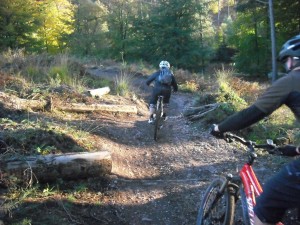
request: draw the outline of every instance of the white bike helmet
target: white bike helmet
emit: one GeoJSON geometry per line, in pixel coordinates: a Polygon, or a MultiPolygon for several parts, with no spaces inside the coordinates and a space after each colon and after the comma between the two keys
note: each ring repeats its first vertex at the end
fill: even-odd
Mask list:
{"type": "Polygon", "coordinates": [[[159,65],[160,69],[164,67],[169,68],[170,68],[170,63],[167,61],[161,61],[159,65]]]}

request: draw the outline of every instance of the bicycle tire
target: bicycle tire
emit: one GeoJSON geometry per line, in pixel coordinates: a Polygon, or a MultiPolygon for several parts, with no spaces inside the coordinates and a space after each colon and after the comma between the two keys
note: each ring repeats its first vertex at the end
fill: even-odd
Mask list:
{"type": "Polygon", "coordinates": [[[240,191],[241,202],[242,204],[243,221],[243,225],[250,225],[250,219],[248,211],[248,205],[245,192],[244,191],[242,184],[239,191],[240,191]]]}
{"type": "Polygon", "coordinates": [[[155,118],[154,131],[154,140],[157,141],[158,137],[158,130],[160,129],[161,119],[162,106],[161,101],[158,101],[157,104],[156,114],[155,118]]]}
{"type": "Polygon", "coordinates": [[[219,192],[220,187],[226,182],[226,178],[221,177],[212,181],[212,182],[206,190],[199,209],[197,219],[196,225],[233,225],[234,221],[235,199],[235,195],[230,189],[230,187],[226,187],[222,193],[219,192]]]}

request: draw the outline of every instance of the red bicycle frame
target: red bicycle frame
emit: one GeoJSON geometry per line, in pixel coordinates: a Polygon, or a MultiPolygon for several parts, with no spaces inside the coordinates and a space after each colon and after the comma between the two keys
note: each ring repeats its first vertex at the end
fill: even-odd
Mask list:
{"type": "MultiPolygon", "coordinates": [[[[246,197],[247,204],[249,217],[250,219],[250,224],[253,225],[254,223],[254,211],[253,209],[256,204],[256,197],[258,197],[263,191],[263,190],[252,168],[252,166],[246,163],[242,168],[240,172],[240,176],[242,180],[244,190],[246,197]]],[[[275,225],[284,225],[283,223],[279,222],[275,225]]]]}

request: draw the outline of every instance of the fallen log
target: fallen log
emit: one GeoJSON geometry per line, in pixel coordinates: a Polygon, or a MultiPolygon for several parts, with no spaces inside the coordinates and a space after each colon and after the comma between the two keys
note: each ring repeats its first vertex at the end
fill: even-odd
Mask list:
{"type": "Polygon", "coordinates": [[[112,112],[131,113],[137,114],[137,107],[134,105],[118,105],[98,104],[92,104],[88,105],[81,103],[69,103],[71,104],[67,104],[54,107],[56,108],[63,111],[76,112],[97,112],[101,111],[112,112]]]}
{"type": "Polygon", "coordinates": [[[185,118],[186,116],[189,120],[194,121],[200,119],[206,115],[207,114],[213,111],[219,107],[221,105],[218,103],[213,103],[215,104],[210,104],[197,107],[190,107],[184,112],[185,118]]]}
{"type": "Polygon", "coordinates": [[[71,153],[60,155],[54,155],[54,154],[42,156],[25,157],[24,159],[18,159],[8,160],[1,164],[1,173],[2,177],[13,177],[19,182],[33,183],[36,178],[39,182],[53,181],[57,179],[70,180],[75,180],[80,178],[101,177],[111,173],[112,165],[111,154],[107,151],[103,151],[99,152],[71,153]]]}
{"type": "Polygon", "coordinates": [[[0,93],[0,102],[2,102],[5,107],[17,110],[50,110],[57,109],[62,111],[77,112],[99,112],[103,111],[107,112],[128,113],[137,114],[137,107],[134,105],[120,105],[98,104],[92,104],[88,105],[83,103],[63,103],[63,105],[59,105],[53,104],[52,98],[50,101],[42,100],[35,100],[23,99],[1,92],[0,93]]]}
{"type": "Polygon", "coordinates": [[[110,88],[108,87],[102,87],[104,88],[92,89],[93,90],[88,90],[88,93],[93,97],[100,97],[104,95],[109,93],[110,92],[110,88]]]}
{"type": "Polygon", "coordinates": [[[6,107],[17,110],[25,110],[30,109],[32,110],[41,109],[45,108],[48,102],[45,100],[31,100],[18,98],[17,96],[9,95],[3,92],[0,92],[0,101],[3,102],[6,107]]]}

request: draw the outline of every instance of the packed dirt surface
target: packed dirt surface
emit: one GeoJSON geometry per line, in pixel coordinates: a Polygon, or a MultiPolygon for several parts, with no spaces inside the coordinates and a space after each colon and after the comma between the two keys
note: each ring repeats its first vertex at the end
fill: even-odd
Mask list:
{"type": "MultiPolygon", "coordinates": [[[[154,126],[148,124],[148,111],[147,104],[152,88],[145,85],[145,78],[139,77],[134,83],[141,99],[137,101],[138,115],[110,114],[99,114],[93,113],[84,116],[78,123],[92,123],[97,128],[93,132],[99,150],[109,150],[112,155],[112,174],[105,180],[91,179],[79,182],[87,182],[87,189],[83,196],[79,191],[74,200],[67,199],[62,195],[58,196],[54,195],[46,201],[39,199],[44,203],[38,207],[34,207],[36,201],[28,202],[27,211],[22,213],[14,211],[14,219],[7,219],[8,224],[22,217],[33,218],[32,224],[73,224],[96,225],[191,225],[196,223],[197,212],[203,193],[213,178],[229,172],[234,173],[247,159],[244,150],[233,143],[227,143],[223,140],[218,140],[209,134],[207,127],[200,128],[189,122],[183,115],[184,110],[192,104],[194,95],[180,92],[172,94],[168,119],[159,133],[158,142],[153,139],[154,126]],[[57,220],[49,221],[51,216],[56,215],[57,220]]],[[[268,156],[263,156],[257,160],[255,167],[258,175],[263,181],[277,169],[268,156]]],[[[80,181],[73,181],[68,184],[71,189],[80,181]]],[[[241,216],[236,218],[236,224],[240,224],[241,216]]],[[[101,75],[100,71],[94,70],[95,75],[101,75]]]]}

